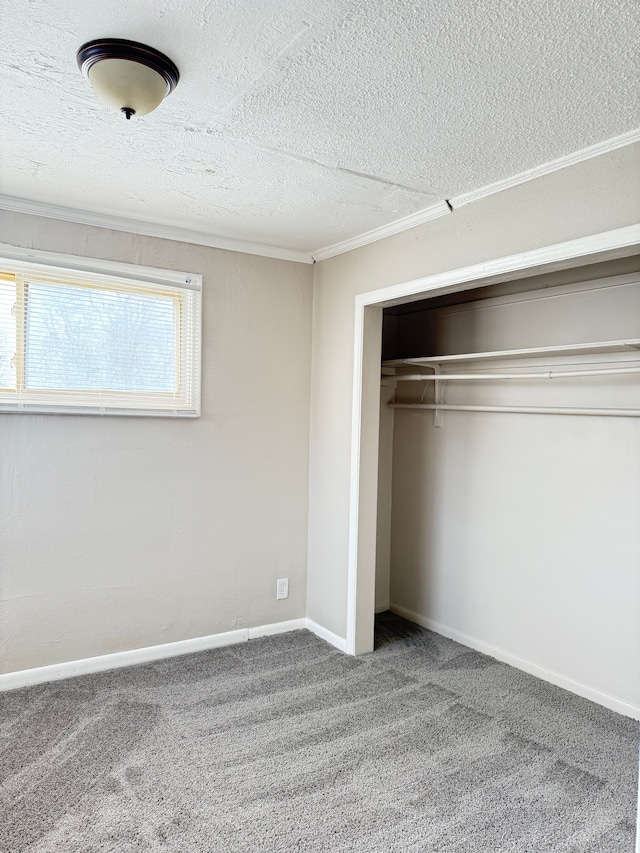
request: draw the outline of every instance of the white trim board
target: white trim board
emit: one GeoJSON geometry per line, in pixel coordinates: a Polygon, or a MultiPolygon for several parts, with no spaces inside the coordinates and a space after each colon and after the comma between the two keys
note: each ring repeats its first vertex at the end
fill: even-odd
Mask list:
{"type": "Polygon", "coordinates": [[[355,298],[357,310],[376,305],[385,307],[416,299],[421,299],[423,295],[438,294],[476,288],[490,284],[585,264],[589,264],[635,254],[636,247],[640,248],[640,222],[624,227],[489,260],[463,267],[358,294],[355,298]]]}
{"type": "Polygon", "coordinates": [[[444,200],[426,208],[354,237],[331,245],[312,253],[313,261],[321,261],[404,231],[451,213],[451,210],[444,200]]]}
{"type": "Polygon", "coordinates": [[[0,692],[68,678],[82,675],[137,665],[245,642],[257,638],[307,628],[307,620],[302,618],[248,628],[246,628],[200,637],[97,656],[89,658],[33,668],[4,674],[0,674],[0,692]]]}
{"type": "Polygon", "coordinates": [[[252,639],[306,629],[345,653],[347,641],[309,619],[301,618],[214,634],[185,640],[124,651],[2,674],[0,674],[0,692],[73,677],[132,666],[246,642],[252,639]]]}
{"type": "Polygon", "coordinates": [[[598,143],[469,192],[449,198],[450,208],[444,200],[388,224],[343,241],[311,252],[314,261],[321,261],[409,229],[454,211],[458,208],[486,197],[595,157],[608,153],[617,149],[640,141],[640,128],[598,143]]]}
{"type": "Polygon", "coordinates": [[[462,206],[518,185],[590,159],[605,154],[634,143],[640,142],[640,128],[638,128],[561,157],[486,186],[451,198],[450,202],[454,210],[462,206]]]}
{"type": "Polygon", "coordinates": [[[310,253],[251,242],[184,228],[168,224],[148,222],[111,214],[81,210],[53,204],[0,195],[0,210],[26,214],[130,233],[143,236],[147,236],[272,258],[308,264],[315,263],[310,253]]]}
{"type": "Polygon", "coordinates": [[[640,707],[634,705],[544,666],[481,640],[468,634],[424,616],[400,605],[390,603],[389,610],[393,613],[425,628],[514,667],[596,703],[616,712],[636,720],[640,720],[640,707]]]}
{"type": "Polygon", "coordinates": [[[306,628],[320,638],[324,640],[343,652],[347,652],[347,646],[346,639],[339,636],[308,618],[306,620],[306,628]]]}

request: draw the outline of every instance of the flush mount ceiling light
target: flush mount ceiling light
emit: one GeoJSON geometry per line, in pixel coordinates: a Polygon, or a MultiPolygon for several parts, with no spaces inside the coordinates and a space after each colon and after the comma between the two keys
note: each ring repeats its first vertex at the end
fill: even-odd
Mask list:
{"type": "Polygon", "coordinates": [[[98,39],[86,43],[78,50],[77,57],[79,68],[88,79],[98,97],[111,108],[120,111],[129,119],[134,115],[145,115],[153,111],[176,86],[179,80],[179,73],[175,64],[167,57],[157,50],[139,43],[122,39],[98,39]]]}

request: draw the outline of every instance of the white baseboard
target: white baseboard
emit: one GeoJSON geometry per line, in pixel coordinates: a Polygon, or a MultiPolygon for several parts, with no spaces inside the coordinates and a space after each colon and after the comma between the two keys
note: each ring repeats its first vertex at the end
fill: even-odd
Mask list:
{"type": "Polygon", "coordinates": [[[640,708],[623,700],[522,657],[490,644],[470,635],[426,617],[400,605],[390,603],[389,610],[397,615],[466,646],[495,658],[514,667],[599,704],[621,714],[640,721],[640,708]]]}
{"type": "Polygon", "coordinates": [[[248,639],[252,639],[279,634],[306,628],[306,618],[300,618],[298,619],[290,620],[256,627],[248,629],[248,639]]]}
{"type": "Polygon", "coordinates": [[[146,663],[172,657],[245,642],[251,639],[287,632],[307,627],[305,617],[251,628],[247,628],[163,644],[97,656],[89,658],[33,668],[4,674],[0,674],[0,692],[81,675],[146,663]]]}
{"type": "Polygon", "coordinates": [[[341,651],[346,653],[347,650],[346,639],[339,636],[308,618],[306,620],[306,628],[313,633],[322,639],[334,646],[341,651]]]}

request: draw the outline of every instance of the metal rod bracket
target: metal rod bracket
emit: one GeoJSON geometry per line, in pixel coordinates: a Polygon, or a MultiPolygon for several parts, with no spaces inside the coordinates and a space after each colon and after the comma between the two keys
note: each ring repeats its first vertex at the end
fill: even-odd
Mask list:
{"type": "MultiPolygon", "coordinates": [[[[442,406],[445,402],[446,380],[438,379],[434,380],[435,390],[435,406],[442,406]]],[[[433,420],[434,427],[441,428],[443,427],[443,410],[439,408],[434,409],[433,420]]],[[[441,369],[440,365],[432,365],[436,376],[441,374],[441,369]]]]}

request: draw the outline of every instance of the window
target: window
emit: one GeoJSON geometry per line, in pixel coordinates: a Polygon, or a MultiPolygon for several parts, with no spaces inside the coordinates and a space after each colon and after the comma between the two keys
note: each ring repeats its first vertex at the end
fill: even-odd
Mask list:
{"type": "Polygon", "coordinates": [[[60,412],[186,416],[199,416],[201,277],[119,265],[105,272],[97,263],[78,259],[84,266],[80,269],[22,261],[11,256],[0,259],[0,412],[60,412]]]}

